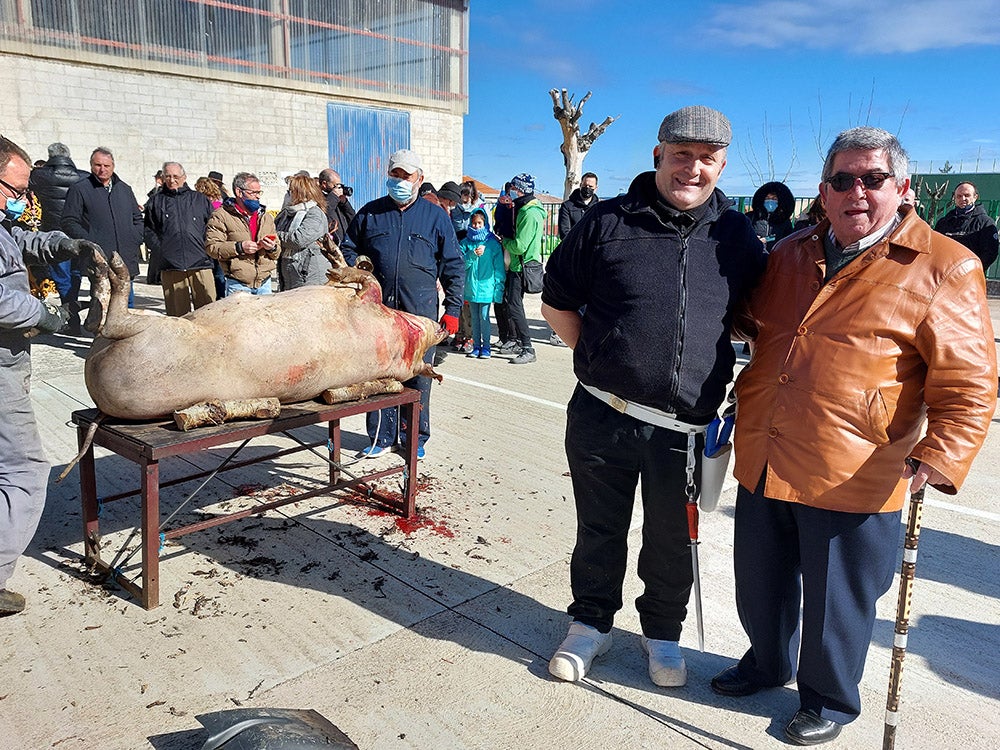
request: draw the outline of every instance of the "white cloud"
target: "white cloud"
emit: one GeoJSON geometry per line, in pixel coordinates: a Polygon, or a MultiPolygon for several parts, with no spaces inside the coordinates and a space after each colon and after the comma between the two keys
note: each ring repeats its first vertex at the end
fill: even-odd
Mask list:
{"type": "Polygon", "coordinates": [[[854,53],[873,54],[911,53],[927,50],[983,45],[990,46],[1000,45],[1000,0],[958,0],[954,3],[935,0],[917,0],[903,4],[873,2],[869,0],[829,0],[823,4],[801,3],[784,0],[752,0],[748,3],[715,5],[709,21],[707,35],[713,42],[742,47],[783,48],[844,49],[854,53]]]}

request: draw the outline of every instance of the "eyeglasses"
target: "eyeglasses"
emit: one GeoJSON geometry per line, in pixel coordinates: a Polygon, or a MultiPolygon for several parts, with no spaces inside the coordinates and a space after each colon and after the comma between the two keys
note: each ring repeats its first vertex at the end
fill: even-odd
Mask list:
{"type": "Polygon", "coordinates": [[[241,190],[242,193],[247,196],[253,198],[259,198],[262,194],[262,190],[253,191],[245,190],[241,190]]]}
{"type": "Polygon", "coordinates": [[[26,197],[28,192],[28,188],[21,189],[19,190],[0,178],[0,183],[12,193],[12,199],[15,201],[20,201],[26,197]]]}
{"type": "Polygon", "coordinates": [[[166,181],[181,181],[185,178],[183,175],[165,174],[162,179],[166,181]]]}
{"type": "Polygon", "coordinates": [[[890,173],[882,172],[875,172],[857,176],[846,173],[838,173],[834,175],[826,181],[835,192],[846,192],[854,188],[859,179],[865,190],[880,190],[886,180],[894,176],[890,173]]]}

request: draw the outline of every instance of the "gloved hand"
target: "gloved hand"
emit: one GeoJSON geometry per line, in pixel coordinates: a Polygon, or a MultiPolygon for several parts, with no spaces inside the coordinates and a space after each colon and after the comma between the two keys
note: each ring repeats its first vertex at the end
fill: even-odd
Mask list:
{"type": "Polygon", "coordinates": [[[54,262],[60,262],[83,255],[92,257],[98,253],[103,254],[102,248],[97,244],[91,241],[84,239],[74,239],[67,237],[58,242],[54,256],[54,262]]]}
{"type": "Polygon", "coordinates": [[[459,321],[457,317],[448,314],[444,314],[441,319],[440,323],[447,331],[449,335],[453,335],[457,334],[459,326],[459,321]]]}
{"type": "Polygon", "coordinates": [[[66,306],[56,306],[50,303],[43,303],[43,312],[35,328],[43,332],[56,332],[62,329],[68,321],[70,313],[66,306]]]}

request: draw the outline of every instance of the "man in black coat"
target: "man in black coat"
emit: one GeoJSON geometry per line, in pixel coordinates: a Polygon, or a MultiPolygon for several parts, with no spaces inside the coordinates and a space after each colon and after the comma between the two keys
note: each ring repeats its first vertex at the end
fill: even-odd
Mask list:
{"type": "Polygon", "coordinates": [[[956,207],[940,219],[935,226],[935,230],[950,237],[967,247],[980,259],[985,273],[998,257],[998,234],[996,224],[981,206],[976,204],[979,198],[978,191],[972,182],[962,182],[956,188],[953,194],[953,201],[956,207]]]}
{"type": "Polygon", "coordinates": [[[592,206],[599,202],[596,192],[598,181],[597,175],[592,172],[587,172],[581,177],[580,186],[571,193],[568,199],[560,205],[558,217],[558,234],[561,241],[572,228],[592,206]]]}
{"type": "Polygon", "coordinates": [[[339,173],[332,169],[324,169],[318,174],[319,185],[326,198],[327,204],[327,216],[331,234],[338,246],[342,244],[348,227],[356,214],[356,210],[350,202],[349,197],[353,192],[350,188],[345,188],[339,173]]]}
{"type": "Polygon", "coordinates": [[[145,225],[145,241],[151,255],[155,252],[159,260],[159,272],[167,315],[179,317],[214,301],[216,297],[212,260],[205,251],[205,238],[207,222],[212,213],[211,204],[206,196],[189,188],[186,182],[186,172],[179,162],[165,162],[162,168],[163,182],[162,188],[151,196],[146,206],[145,225]]]}
{"type": "MultiPolygon", "coordinates": [[[[117,250],[133,279],[139,274],[139,247],[143,238],[143,216],[132,189],[114,173],[115,164],[112,152],[103,146],[93,150],[90,160],[91,174],[69,188],[61,223],[62,231],[73,238],[90,240],[101,246],[108,255],[117,250]]],[[[134,292],[130,284],[128,307],[134,306],[134,292]]]]}
{"type": "MultiPolygon", "coordinates": [[[[29,180],[29,188],[41,203],[42,211],[40,231],[52,231],[59,230],[68,191],[72,185],[87,177],[89,173],[77,168],[70,156],[70,150],[61,141],[48,145],[48,162],[32,170],[29,180]]],[[[76,314],[80,310],[78,300],[82,276],[82,270],[78,261],[67,260],[50,266],[50,274],[62,301],[72,313],[70,317],[69,332],[75,335],[81,332],[80,321],[76,314]]]]}

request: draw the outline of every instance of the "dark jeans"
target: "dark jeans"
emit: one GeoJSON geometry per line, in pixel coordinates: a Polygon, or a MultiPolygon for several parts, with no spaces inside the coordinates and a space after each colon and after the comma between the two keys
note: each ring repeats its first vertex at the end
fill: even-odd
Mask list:
{"type": "Polygon", "coordinates": [[[837,723],[849,723],[861,713],[859,685],[874,625],[876,601],[892,585],[900,530],[900,512],[868,514],[835,511],[767,498],[763,493],[763,477],[754,493],[739,487],[736,504],[734,554],[737,608],[752,645],[738,665],[743,676],[762,685],[783,685],[793,676],[800,607],[802,620],[797,679],[801,706],[837,723]]]}
{"type": "MultiPolygon", "coordinates": [[[[615,613],[622,607],[622,591],[627,559],[627,543],[636,486],[641,477],[641,495],[644,511],[642,544],[638,560],[638,574],[646,588],[635,602],[643,633],[652,639],[679,640],[693,579],[685,496],[687,436],[642,422],[618,412],[578,386],[569,404],[565,442],[577,509],[577,538],[571,561],[571,583],[574,600],[567,610],[574,619],[606,633],[611,629],[615,613]]],[[[704,437],[699,436],[695,453],[700,456],[704,437]]]]}
{"type": "Polygon", "coordinates": [[[82,278],[82,265],[75,259],[71,259],[50,265],[50,270],[52,279],[60,296],[60,300],[63,305],[69,305],[71,310],[75,312],[79,310],[79,305],[78,301],[82,278]]]}
{"type": "Polygon", "coordinates": [[[513,340],[520,344],[524,349],[533,350],[523,300],[524,295],[523,286],[523,280],[520,272],[507,271],[504,295],[513,340]]]}
{"type": "MultiPolygon", "coordinates": [[[[408,425],[399,425],[399,407],[393,407],[366,414],[366,426],[370,440],[376,445],[382,447],[392,447],[397,441],[403,445],[408,425]]],[[[418,376],[402,384],[407,387],[415,388],[421,392],[418,431],[418,445],[423,446],[430,438],[430,395],[432,378],[424,376],[418,376]]],[[[424,362],[433,363],[436,347],[431,347],[424,357],[424,362]]]]}

